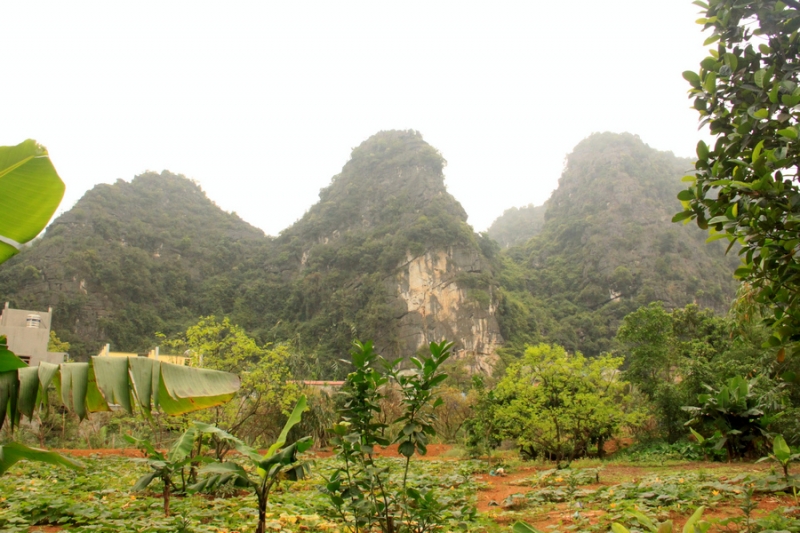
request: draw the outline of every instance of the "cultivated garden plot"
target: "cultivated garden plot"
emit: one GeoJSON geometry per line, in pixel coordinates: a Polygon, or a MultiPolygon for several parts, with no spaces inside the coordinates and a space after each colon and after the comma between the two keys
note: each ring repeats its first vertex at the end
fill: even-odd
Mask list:
{"type": "MultiPolygon", "coordinates": [[[[442,531],[509,531],[520,519],[539,531],[610,531],[614,522],[632,531],[657,531],[660,523],[671,520],[678,532],[699,506],[705,508],[695,531],[800,531],[799,502],[778,464],[679,462],[662,464],[586,461],[560,471],[545,463],[515,463],[503,470],[504,475],[490,475],[485,461],[459,459],[455,450],[442,446],[431,450],[431,457],[411,463],[410,486],[433,490],[444,509],[442,531]]],[[[134,483],[149,469],[143,460],[101,451],[79,451],[86,470],[74,471],[33,463],[19,463],[0,480],[0,530],[12,532],[45,531],[117,531],[254,532],[257,520],[257,502],[252,493],[229,485],[212,491],[173,496],[171,517],[164,517],[161,487],[156,482],[143,491],[133,491],[134,483]]],[[[310,453],[313,475],[302,481],[280,483],[273,491],[267,514],[267,531],[346,531],[321,489],[335,466],[335,458],[310,453]]],[[[400,483],[404,462],[393,453],[381,452],[380,465],[389,468],[392,483],[400,483]]]]}

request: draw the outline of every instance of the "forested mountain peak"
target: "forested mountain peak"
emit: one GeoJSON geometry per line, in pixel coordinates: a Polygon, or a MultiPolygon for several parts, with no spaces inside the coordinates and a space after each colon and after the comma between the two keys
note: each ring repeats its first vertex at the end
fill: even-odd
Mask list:
{"type": "Polygon", "coordinates": [[[434,205],[437,209],[466,222],[467,215],[462,206],[448,193],[444,184],[443,169],[446,163],[441,153],[424,141],[420,132],[391,130],[377,133],[352,150],[350,159],[339,174],[333,177],[330,184],[320,191],[319,202],[310,208],[303,218],[282,233],[281,237],[301,236],[317,240],[334,237],[345,231],[362,229],[387,230],[414,224],[427,207],[434,205]]]}
{"type": "Polygon", "coordinates": [[[73,355],[80,357],[94,354],[100,345],[110,341],[115,349],[130,351],[145,350],[151,345],[154,333],[178,331],[199,315],[217,312],[221,305],[219,296],[210,284],[220,276],[227,277],[271,242],[261,230],[249,225],[234,214],[224,212],[209,199],[198,185],[185,177],[165,171],[160,173],[149,172],[135,177],[131,182],[120,180],[113,184],[97,185],[83,196],[74,207],[54,220],[43,237],[5,265],[0,274],[0,293],[14,307],[28,309],[54,308],[54,327],[64,339],[73,344],[73,355]]]}
{"type": "MultiPolygon", "coordinates": [[[[526,308],[542,308],[528,317],[526,342],[538,338],[531,331],[539,332],[540,338],[593,355],[608,349],[619,322],[629,312],[652,301],[661,300],[669,308],[681,307],[690,302],[722,312],[728,308],[735,286],[732,274],[737,262],[735,255],[725,256],[722,243],[705,243],[706,235],[696,227],[673,224],[670,219],[681,207],[675,196],[682,189],[681,177],[692,170],[691,161],[649,147],[636,136],[630,134],[598,133],[582,141],[569,156],[558,187],[547,202],[541,231],[524,244],[511,247],[505,254],[520,270],[508,270],[505,276],[508,298],[527,298],[526,308]]],[[[510,331],[525,331],[525,327],[507,325],[515,315],[514,324],[520,324],[521,317],[510,311],[501,321],[507,337],[521,339],[510,331]]]]}

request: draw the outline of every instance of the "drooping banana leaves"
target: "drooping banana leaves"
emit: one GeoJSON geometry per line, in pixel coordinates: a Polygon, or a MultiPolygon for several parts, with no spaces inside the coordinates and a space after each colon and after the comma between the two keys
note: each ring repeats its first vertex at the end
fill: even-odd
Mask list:
{"type": "Polygon", "coordinates": [[[177,415],[222,404],[233,398],[240,386],[239,378],[234,374],[219,371],[175,365],[145,358],[123,358],[93,357],[89,363],[65,363],[58,365],[43,363],[38,367],[19,366],[20,360],[8,350],[0,351],[0,369],[8,369],[0,372],[0,429],[7,417],[13,429],[18,423],[20,415],[32,417],[35,409],[46,407],[47,388],[53,382],[63,405],[83,419],[88,413],[119,408],[131,413],[137,404],[148,416],[152,409],[159,409],[166,414],[177,415]]]}

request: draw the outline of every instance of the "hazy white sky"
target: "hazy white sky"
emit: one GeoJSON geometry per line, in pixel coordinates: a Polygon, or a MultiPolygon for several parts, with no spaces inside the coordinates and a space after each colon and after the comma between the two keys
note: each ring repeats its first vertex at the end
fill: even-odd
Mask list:
{"type": "Polygon", "coordinates": [[[274,235],[302,216],[349,158],[350,150],[380,129],[416,129],[445,156],[447,189],[463,204],[476,231],[484,230],[508,207],[543,203],[557,184],[565,157],[580,140],[597,131],[630,131],[655,148],[690,157],[699,136],[681,72],[696,67],[704,55],[697,8],[688,0],[574,0],[570,2],[436,1],[192,2],[138,0],[134,2],[0,2],[0,40],[5,78],[0,87],[0,146],[34,138],[46,146],[68,189],[61,210],[69,209],[93,184],[131,178],[142,171],[167,169],[195,179],[219,206],[274,235]]]}

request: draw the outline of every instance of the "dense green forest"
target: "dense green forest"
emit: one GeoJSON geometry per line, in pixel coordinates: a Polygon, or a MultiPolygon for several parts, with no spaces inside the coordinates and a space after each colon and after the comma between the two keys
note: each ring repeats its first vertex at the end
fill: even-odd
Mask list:
{"type": "Polygon", "coordinates": [[[54,308],[54,328],[79,360],[93,354],[108,341],[119,351],[145,351],[164,339],[176,338],[202,316],[227,317],[261,343],[289,343],[298,354],[299,372],[314,377],[341,375],[337,362],[354,337],[374,339],[379,350],[396,356],[409,352],[408,328],[436,328],[436,313],[448,295],[430,287],[432,315],[419,322],[406,322],[409,304],[398,295],[409,282],[408,264],[417,258],[447,256],[441,285],[455,287],[462,332],[478,327],[498,330],[491,335],[506,343],[500,352],[513,359],[531,342],[554,342],[592,357],[610,348],[621,318],[638,307],[659,300],[669,309],[692,303],[724,313],[734,293],[734,258],[725,257],[720,243],[704,244],[704,234],[693,227],[670,224],[681,176],[691,169],[691,162],[652,149],[630,134],[595,134],[574,148],[557,189],[544,207],[507,210],[487,234],[477,235],[467,223],[467,213],[444,187],[444,158],[414,130],[378,133],[353,150],[349,161],[302,218],[274,238],[217,207],[194,182],[168,172],[142,174],[131,181],[97,186],[51,224],[45,235],[0,271],[0,296],[16,308],[54,308]],[[483,322],[468,322],[477,315],[483,322]]]}

